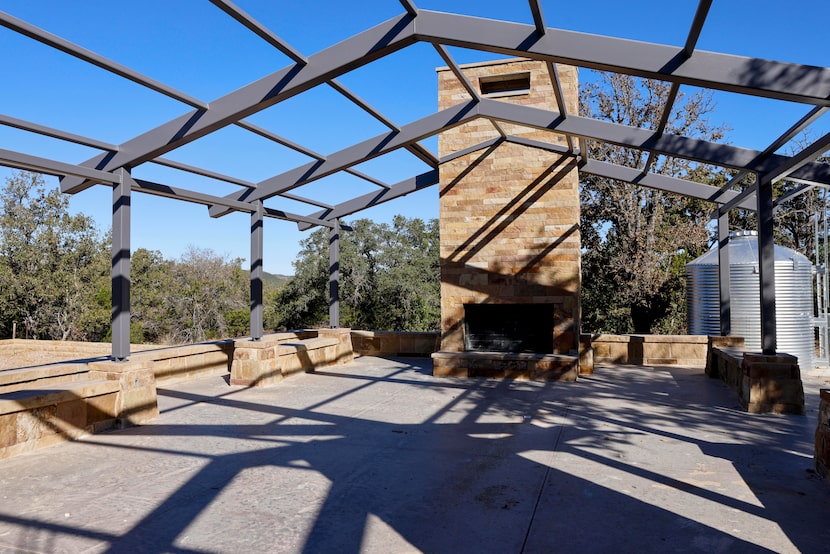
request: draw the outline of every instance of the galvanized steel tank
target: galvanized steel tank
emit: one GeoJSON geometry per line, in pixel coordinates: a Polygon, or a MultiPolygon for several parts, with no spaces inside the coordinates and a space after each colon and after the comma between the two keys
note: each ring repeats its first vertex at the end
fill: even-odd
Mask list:
{"type": "MultiPolygon", "coordinates": [[[[774,252],[777,339],[777,351],[797,355],[801,368],[813,368],[815,342],[812,321],[813,308],[812,289],[812,267],[809,259],[791,249],[776,245],[774,252]]],[[[733,335],[745,337],[746,349],[761,351],[761,341],[757,234],[753,232],[730,233],[729,250],[731,313],[731,330],[733,335]]],[[[687,289],[687,314],[690,334],[720,335],[719,315],[718,252],[715,248],[686,265],[687,289]]]]}

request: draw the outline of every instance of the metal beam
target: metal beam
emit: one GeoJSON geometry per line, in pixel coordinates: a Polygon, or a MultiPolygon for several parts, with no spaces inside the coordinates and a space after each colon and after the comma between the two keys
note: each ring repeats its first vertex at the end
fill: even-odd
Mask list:
{"type": "MultiPolygon", "coordinates": [[[[769,157],[782,147],[824,114],[829,109],[825,107],[814,107],[810,111],[775,140],[759,155],[759,159],[765,159],[769,157]]],[[[722,191],[730,190],[734,185],[742,181],[749,173],[748,171],[741,171],[729,180],[725,185],[721,187],[722,191]]]]}
{"type": "Polygon", "coordinates": [[[534,22],[535,27],[537,32],[540,36],[545,34],[546,30],[542,9],[539,0],[529,0],[529,5],[534,22]]]}
{"type": "Polygon", "coordinates": [[[298,64],[303,64],[307,63],[307,59],[263,25],[259,21],[252,17],[230,1],[224,0],[210,0],[213,4],[278,50],[298,64]]]}
{"type": "Polygon", "coordinates": [[[136,83],[193,107],[201,110],[208,109],[208,104],[118,63],[108,59],[80,46],[12,16],[5,12],[0,11],[0,25],[4,26],[39,42],[136,83]]]}
{"type": "Polygon", "coordinates": [[[151,163],[175,169],[189,173],[206,177],[232,184],[238,185],[248,188],[256,188],[256,184],[252,182],[247,181],[208,170],[179,162],[165,158],[155,158],[151,163]]]}
{"type": "Polygon", "coordinates": [[[504,137],[495,137],[464,149],[452,153],[444,156],[440,160],[441,164],[449,162],[477,151],[491,147],[506,140],[506,136],[504,137]]]}
{"type": "MultiPolygon", "coordinates": [[[[246,121],[238,121],[235,125],[252,132],[267,139],[293,150],[301,153],[319,161],[325,160],[326,156],[261,127],[246,121]]],[[[361,179],[383,187],[389,186],[364,173],[353,169],[347,169],[346,172],[361,179]]],[[[306,199],[301,201],[311,204],[315,204],[315,202],[306,199]]],[[[289,198],[289,196],[281,195],[289,198]]]]}
{"type": "Polygon", "coordinates": [[[712,3],[712,0],[700,0],[689,32],[682,52],[685,58],[690,57],[694,51],[698,40],[712,3]]]}
{"type": "Polygon", "coordinates": [[[726,195],[730,192],[737,193],[731,199],[723,203],[719,207],[718,212],[722,214],[727,213],[732,209],[736,207],[740,204],[746,201],[750,201],[757,191],[757,182],[740,191],[727,191],[725,194],[720,188],[716,196],[719,201],[723,200],[726,195]]]}
{"type": "Polygon", "coordinates": [[[119,146],[75,134],[16,118],[0,114],[0,124],[16,128],[41,135],[50,137],[97,149],[114,152],[118,150],[119,146]]]}
{"type": "MultiPolygon", "coordinates": [[[[253,212],[256,208],[254,204],[245,202],[235,201],[213,195],[157,183],[141,179],[133,179],[133,190],[139,192],[208,206],[217,205],[223,205],[235,211],[241,211],[247,213],[253,212]]],[[[294,222],[307,222],[316,225],[330,226],[332,224],[320,223],[315,219],[304,216],[266,207],[264,216],[294,222]]]]}
{"type": "Polygon", "coordinates": [[[667,81],[699,87],[816,105],[830,106],[830,69],[820,67],[773,61],[710,52],[694,51],[688,59],[682,61],[683,48],[678,47],[548,28],[543,36],[537,36],[535,26],[459,15],[420,10],[416,23],[416,33],[419,40],[513,56],[519,56],[667,81]]]}
{"type": "MultiPolygon", "coordinates": [[[[406,125],[398,132],[385,133],[352,146],[330,155],[323,161],[309,163],[258,183],[257,190],[245,191],[226,196],[229,199],[249,202],[270,197],[292,189],[395,150],[411,143],[433,135],[443,130],[457,126],[475,117],[475,102],[471,101],[451,107],[406,125]]],[[[210,208],[210,216],[217,217],[230,212],[226,209],[220,206],[210,208]]]]}
{"type": "MultiPolygon", "coordinates": [[[[789,176],[800,168],[814,160],[830,149],[830,133],[827,133],[804,149],[781,163],[765,175],[772,183],[776,182],[789,176]]],[[[829,167],[830,164],[823,164],[829,167]]]]}
{"type": "MultiPolygon", "coordinates": [[[[761,158],[761,152],[749,149],[671,134],[660,135],[653,131],[573,115],[563,118],[557,112],[483,98],[476,106],[479,115],[536,128],[582,137],[618,145],[735,169],[747,169],[759,172],[768,172],[790,159],[786,156],[772,155],[767,158],[761,158]]],[[[792,175],[821,184],[830,185],[830,164],[808,163],[794,171],[792,175]]]]}
{"type": "MultiPolygon", "coordinates": [[[[563,118],[568,116],[568,111],[558,71],[555,63],[548,61],[545,64],[550,78],[558,111],[563,118]]],[[[571,135],[566,135],[566,140],[570,151],[574,152],[574,139],[571,135]]]]}
{"type": "Polygon", "coordinates": [[[26,170],[56,176],[76,176],[81,178],[92,179],[103,183],[112,184],[120,182],[119,177],[110,173],[83,166],[74,165],[27,154],[4,149],[0,149],[0,165],[18,169],[26,170]]]}
{"type": "Polygon", "coordinates": [[[816,187],[816,185],[803,184],[799,186],[780,196],[774,200],[774,209],[778,209],[780,205],[785,203],[803,194],[816,187]]]}
{"type": "Polygon", "coordinates": [[[316,225],[332,226],[329,220],[347,216],[373,206],[381,204],[434,185],[438,183],[438,170],[432,170],[425,173],[398,183],[394,185],[388,190],[369,193],[342,203],[329,210],[323,210],[310,215],[308,219],[315,219],[316,223],[311,224],[307,222],[299,223],[298,228],[302,231],[308,230],[316,225]]]}
{"type": "Polygon", "coordinates": [[[399,1],[406,11],[408,15],[413,17],[417,16],[418,12],[416,7],[411,0],[399,0],[399,1]]]}
{"type": "MultiPolygon", "coordinates": [[[[402,15],[367,30],[309,57],[307,64],[286,67],[210,103],[208,109],[188,113],[159,126],[121,145],[118,153],[110,159],[98,155],[82,165],[110,170],[124,166],[134,166],[159,157],[179,147],[350,71],[415,43],[413,17],[402,15]]],[[[61,184],[61,191],[68,193],[77,193],[93,185],[94,181],[66,177],[61,184]]]]}
{"type": "MultiPolygon", "coordinates": [[[[642,170],[594,160],[587,160],[579,168],[581,173],[612,179],[627,183],[708,201],[714,202],[713,198],[719,191],[718,187],[652,173],[643,173],[642,170]]],[[[745,209],[754,210],[756,206],[752,199],[743,199],[738,206],[745,209]]],[[[738,195],[734,191],[730,197],[722,196],[720,201],[729,200],[738,195]]]]}

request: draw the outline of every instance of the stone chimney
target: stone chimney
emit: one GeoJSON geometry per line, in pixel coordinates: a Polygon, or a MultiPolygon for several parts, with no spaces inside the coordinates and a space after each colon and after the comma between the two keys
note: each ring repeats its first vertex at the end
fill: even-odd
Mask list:
{"type": "MultiPolygon", "coordinates": [[[[489,150],[485,148],[440,165],[440,231],[442,328],[441,351],[434,355],[435,375],[540,377],[569,378],[576,375],[580,311],[580,249],[578,180],[575,157],[504,141],[489,150]]],[[[461,66],[464,72],[483,97],[558,111],[549,73],[544,62],[518,59],[461,66]]],[[[439,137],[439,153],[442,157],[499,136],[491,121],[480,119],[441,133],[439,137]]],[[[439,68],[439,110],[469,99],[463,87],[448,68],[439,68]]],[[[505,123],[498,124],[507,135],[566,146],[564,135],[505,123]]],[[[557,66],[568,112],[578,114],[577,70],[569,66],[557,66]]]]}

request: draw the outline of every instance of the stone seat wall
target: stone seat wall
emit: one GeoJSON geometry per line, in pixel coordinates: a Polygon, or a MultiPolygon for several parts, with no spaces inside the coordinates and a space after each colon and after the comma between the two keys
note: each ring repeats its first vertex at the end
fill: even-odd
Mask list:
{"type": "Polygon", "coordinates": [[[751,413],[770,413],[804,415],[805,409],[804,390],[797,358],[788,354],[765,355],[743,350],[743,339],[738,337],[710,337],[707,359],[706,374],[713,378],[720,378],[738,394],[742,407],[751,413]]]}

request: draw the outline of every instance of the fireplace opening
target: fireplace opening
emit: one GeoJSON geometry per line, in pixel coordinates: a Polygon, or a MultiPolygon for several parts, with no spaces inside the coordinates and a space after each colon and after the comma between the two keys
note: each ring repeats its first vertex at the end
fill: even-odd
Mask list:
{"type": "Polygon", "coordinates": [[[465,350],[470,351],[552,353],[554,348],[553,334],[554,324],[554,304],[464,304],[464,331],[465,350]]]}

